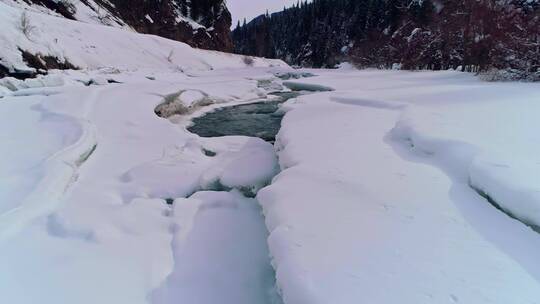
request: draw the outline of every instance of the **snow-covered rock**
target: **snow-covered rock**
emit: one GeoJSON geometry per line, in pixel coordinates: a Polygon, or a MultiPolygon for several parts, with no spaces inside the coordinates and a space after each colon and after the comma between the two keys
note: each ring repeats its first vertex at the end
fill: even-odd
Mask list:
{"type": "Polygon", "coordinates": [[[217,154],[214,159],[209,168],[202,177],[201,184],[203,189],[211,189],[215,187],[229,189],[237,189],[249,196],[254,196],[260,189],[269,184],[271,180],[277,173],[279,169],[278,162],[272,145],[258,138],[232,137],[226,137],[211,140],[206,143],[206,149],[217,154]]]}

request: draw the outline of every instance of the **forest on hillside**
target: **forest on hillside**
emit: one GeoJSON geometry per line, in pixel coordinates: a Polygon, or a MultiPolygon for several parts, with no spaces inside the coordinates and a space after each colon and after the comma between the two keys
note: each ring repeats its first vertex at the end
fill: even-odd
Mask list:
{"type": "Polygon", "coordinates": [[[502,70],[513,78],[540,80],[540,0],[315,0],[309,3],[301,2],[278,13],[262,15],[249,23],[238,24],[233,34],[236,53],[282,59],[291,64],[300,66],[331,67],[343,61],[350,61],[361,67],[444,70],[449,68],[476,72],[494,70],[502,70]]]}

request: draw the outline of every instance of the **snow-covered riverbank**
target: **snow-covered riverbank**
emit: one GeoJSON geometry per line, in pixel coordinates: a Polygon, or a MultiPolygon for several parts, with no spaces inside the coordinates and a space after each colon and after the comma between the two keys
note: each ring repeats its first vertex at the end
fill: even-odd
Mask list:
{"type": "Polygon", "coordinates": [[[336,91],[301,97],[286,104],[288,109],[276,144],[282,170],[271,186],[262,190],[257,197],[263,206],[270,235],[269,242],[284,303],[538,303],[540,299],[540,264],[535,257],[540,247],[540,236],[524,224],[532,221],[540,205],[537,199],[540,189],[538,163],[540,103],[540,86],[533,84],[483,83],[469,75],[451,72],[314,71],[322,76],[300,81],[333,87],[336,91]],[[473,189],[478,187],[506,210],[522,220],[518,221],[497,209],[473,189]]]}
{"type": "MultiPolygon", "coordinates": [[[[218,229],[234,241],[236,232],[243,226],[229,227],[229,223],[239,220],[251,224],[243,228],[250,230],[264,226],[256,201],[236,198],[238,194],[230,194],[230,202],[221,204],[209,194],[196,196],[177,210],[193,209],[192,215],[173,211],[166,200],[187,197],[200,190],[212,190],[219,185],[246,191],[255,191],[267,184],[276,172],[277,160],[271,145],[261,140],[242,137],[230,137],[219,139],[203,139],[184,130],[189,117],[175,117],[177,125],[157,116],[153,110],[169,94],[185,89],[204,91],[212,101],[210,108],[254,100],[265,96],[267,92],[258,87],[257,77],[272,78],[272,69],[248,69],[216,72],[193,78],[179,73],[155,73],[156,80],[147,79],[146,73],[109,74],[72,72],[58,76],[67,84],[56,88],[57,94],[42,94],[51,88],[33,89],[21,88],[17,93],[33,92],[31,97],[6,96],[0,105],[3,120],[2,165],[2,212],[0,216],[2,227],[0,270],[0,288],[2,295],[14,303],[147,303],[154,291],[160,289],[175,269],[184,269],[176,258],[185,256],[175,250],[183,246],[181,240],[196,242],[201,230],[218,229]],[[73,170],[65,177],[46,165],[53,160],[68,161],[56,151],[64,149],[78,154],[66,167],[73,170]],[[71,79],[84,78],[113,77],[121,83],[87,87],[71,79]],[[206,209],[215,209],[223,225],[214,221],[212,226],[204,225],[206,209]],[[91,155],[83,149],[72,150],[87,134],[92,129],[88,145],[91,155]],[[43,183],[47,188],[34,186],[43,183]]],[[[229,255],[243,252],[251,257],[251,248],[259,248],[261,264],[267,255],[265,231],[238,237],[238,246],[229,255]],[[252,244],[253,237],[259,237],[259,245],[252,244]]],[[[269,292],[273,289],[273,275],[267,273],[271,267],[268,260],[257,270],[246,264],[246,274],[237,280],[246,280],[269,292]]],[[[186,298],[195,297],[203,289],[182,295],[186,298]]],[[[236,295],[249,302],[253,299],[237,291],[236,295]]],[[[156,296],[163,304],[175,300],[156,296]]],[[[215,247],[222,244],[206,234],[215,247]]],[[[204,247],[197,255],[204,260],[204,247]]]]}
{"type": "MultiPolygon", "coordinates": [[[[151,80],[144,71],[110,75],[103,72],[70,72],[59,75],[64,86],[18,90],[18,96],[3,97],[0,108],[3,118],[2,167],[2,226],[0,286],[3,296],[17,303],[101,303],[172,303],[179,299],[212,304],[217,298],[229,303],[279,303],[356,303],[361,300],[382,303],[539,303],[540,265],[534,256],[540,248],[540,236],[532,230],[537,201],[538,135],[529,130],[536,130],[538,84],[493,84],[480,82],[470,75],[450,72],[311,71],[321,76],[293,81],[295,87],[332,87],[334,91],[314,93],[290,100],[281,109],[287,112],[274,149],[262,140],[243,137],[201,138],[186,131],[190,119],[216,107],[253,101],[278,88],[281,80],[273,75],[281,70],[269,67],[200,72],[195,78],[176,73],[154,71],[151,80]],[[200,93],[213,102],[186,114],[163,119],[153,112],[171,94],[184,90],[200,93]],[[120,83],[86,86],[73,79],[114,77],[120,83]],[[66,180],[47,165],[54,160],[68,161],[66,180]],[[282,172],[253,199],[244,198],[238,191],[255,193],[277,173],[278,160],[282,172]],[[45,189],[35,186],[51,181],[45,189]],[[259,203],[266,218],[260,216],[259,203]]],[[[194,103],[180,94],[177,102],[194,103]]]]}

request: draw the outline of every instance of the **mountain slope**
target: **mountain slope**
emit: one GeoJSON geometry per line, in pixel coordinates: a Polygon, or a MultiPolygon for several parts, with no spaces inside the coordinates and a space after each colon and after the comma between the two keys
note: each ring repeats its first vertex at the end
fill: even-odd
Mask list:
{"type": "MultiPolygon", "coordinates": [[[[151,35],[145,35],[120,28],[82,22],[32,11],[28,11],[0,2],[0,72],[0,76],[15,76],[19,78],[28,78],[49,69],[89,69],[112,68],[123,70],[148,69],[171,69],[176,71],[209,70],[227,67],[246,67],[244,57],[213,51],[195,49],[184,43],[151,35]]],[[[279,65],[283,63],[254,58],[253,66],[279,65]]]]}
{"type": "Polygon", "coordinates": [[[129,28],[141,33],[153,34],[187,43],[194,47],[224,51],[232,51],[232,45],[230,34],[231,17],[224,0],[169,0],[165,1],[153,0],[55,0],[2,0],[6,4],[28,10],[60,16],[69,19],[112,26],[129,28]]]}

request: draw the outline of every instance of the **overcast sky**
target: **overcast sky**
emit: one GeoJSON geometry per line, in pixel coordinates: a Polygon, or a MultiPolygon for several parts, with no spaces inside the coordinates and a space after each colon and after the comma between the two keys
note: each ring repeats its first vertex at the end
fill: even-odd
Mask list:
{"type": "Polygon", "coordinates": [[[238,20],[242,20],[245,18],[249,21],[255,17],[265,13],[267,9],[270,13],[282,10],[284,6],[290,6],[298,1],[296,0],[227,0],[227,5],[232,14],[233,22],[233,28],[236,27],[238,20]]]}

